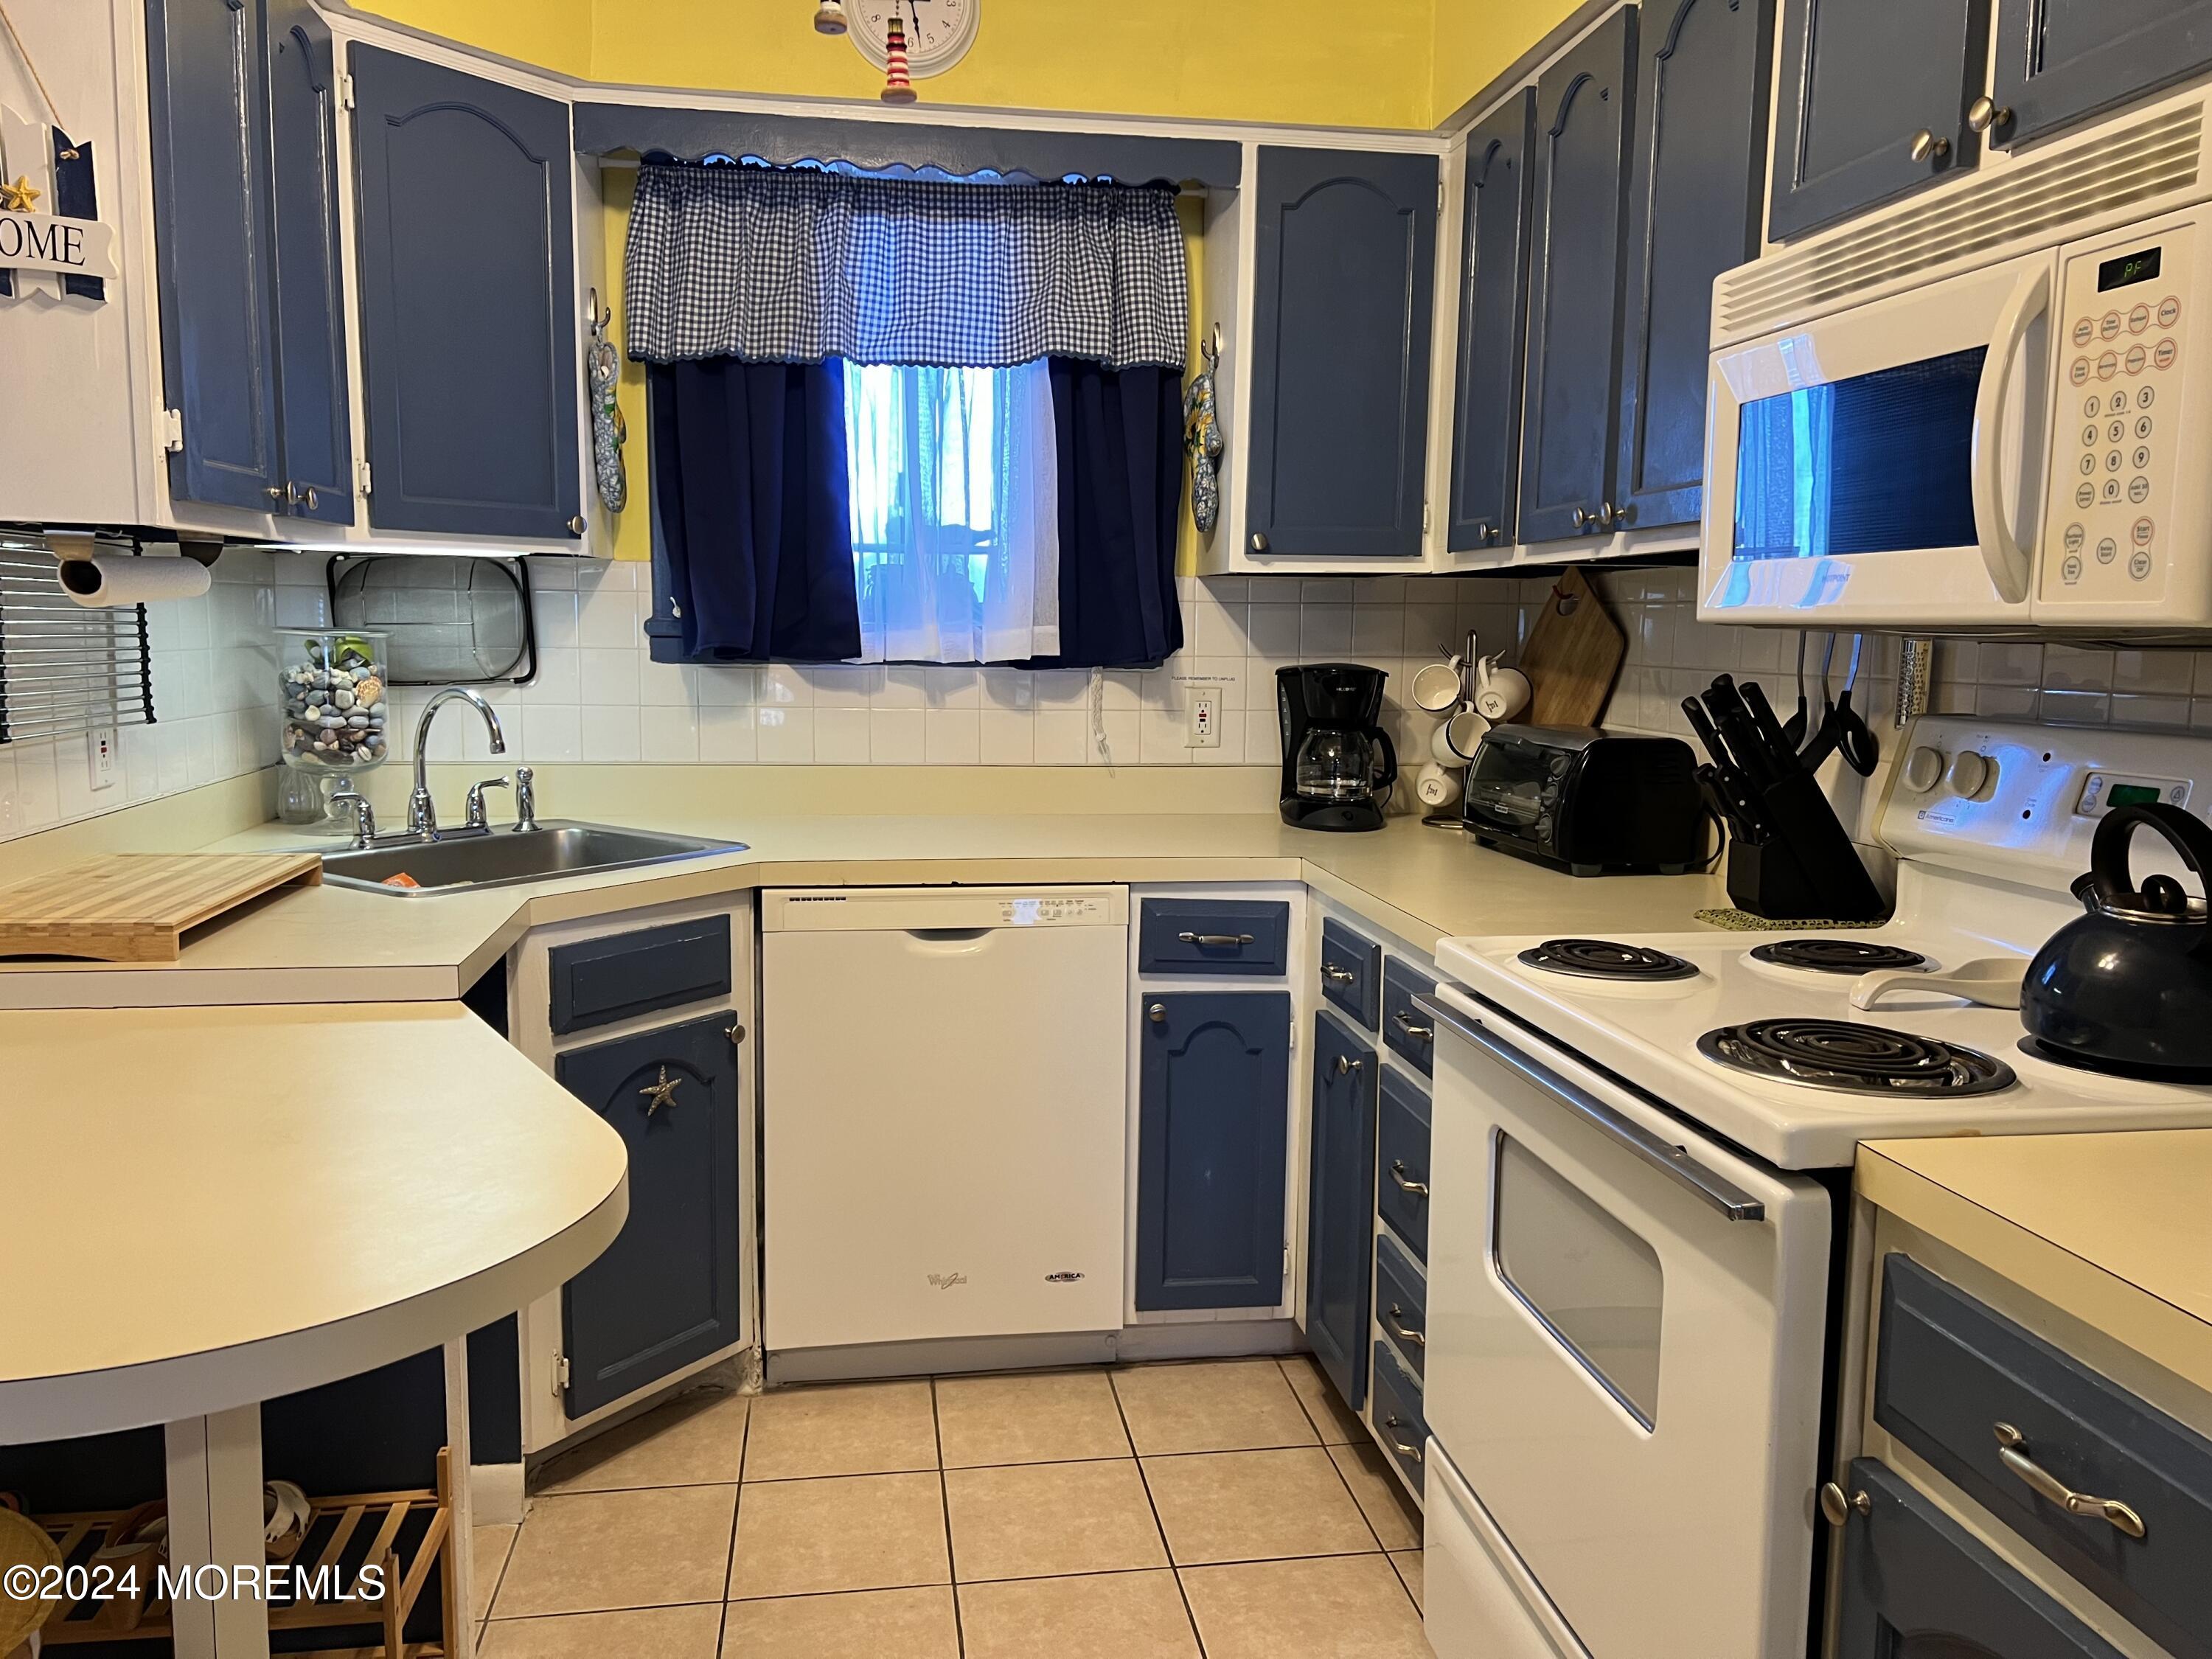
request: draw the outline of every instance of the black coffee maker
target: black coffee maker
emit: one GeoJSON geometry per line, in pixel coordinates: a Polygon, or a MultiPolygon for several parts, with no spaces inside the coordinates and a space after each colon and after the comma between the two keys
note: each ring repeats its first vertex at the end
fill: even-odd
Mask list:
{"type": "Polygon", "coordinates": [[[1283,749],[1280,811],[1285,823],[1323,831],[1380,830],[1399,769],[1393,744],[1379,724],[1387,673],[1364,665],[1332,663],[1286,667],[1278,671],[1278,696],[1283,749]]]}

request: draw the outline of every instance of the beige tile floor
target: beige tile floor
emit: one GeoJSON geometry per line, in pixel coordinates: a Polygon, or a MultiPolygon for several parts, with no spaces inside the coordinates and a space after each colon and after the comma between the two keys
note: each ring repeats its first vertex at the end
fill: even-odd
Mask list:
{"type": "Polygon", "coordinates": [[[1311,1363],[1302,1356],[824,1386],[746,1397],[714,1387],[693,1391],[545,1468],[521,1526],[479,1527],[473,1543],[483,1659],[1422,1659],[1420,1521],[1363,1427],[1342,1407],[1311,1363]]]}

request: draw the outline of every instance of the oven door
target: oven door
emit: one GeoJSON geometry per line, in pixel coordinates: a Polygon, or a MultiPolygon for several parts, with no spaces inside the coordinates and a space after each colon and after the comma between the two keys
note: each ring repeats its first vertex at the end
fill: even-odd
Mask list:
{"type": "Polygon", "coordinates": [[[1832,314],[1799,329],[1714,353],[1709,375],[1707,463],[1700,571],[1699,619],[1825,626],[1891,625],[1931,630],[2027,625],[2053,404],[2051,331],[2056,255],[2039,252],[1832,314]]]}
{"type": "Polygon", "coordinates": [[[1831,1218],[1826,1190],[1730,1152],[1456,988],[1444,987],[1424,1003],[1436,1026],[1425,1413],[1431,1431],[1536,1584],[1595,1659],[1756,1659],[1802,1651],[1808,1626],[1831,1218]]]}

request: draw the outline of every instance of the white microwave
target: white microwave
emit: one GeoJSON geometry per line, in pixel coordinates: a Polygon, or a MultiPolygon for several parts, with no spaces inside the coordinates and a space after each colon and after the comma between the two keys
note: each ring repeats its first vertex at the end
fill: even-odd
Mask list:
{"type": "Polygon", "coordinates": [[[2182,145],[2166,118],[2167,153],[2188,163],[2130,204],[2082,156],[2062,152],[1935,204],[1912,206],[1724,275],[1716,289],[1698,608],[1701,620],[1929,632],[2182,635],[2212,632],[2212,375],[2200,360],[2212,343],[2212,204],[2146,215],[2143,208],[2203,193],[2201,94],[2182,145]],[[2036,234],[1998,238],[2008,216],[2036,234]]]}

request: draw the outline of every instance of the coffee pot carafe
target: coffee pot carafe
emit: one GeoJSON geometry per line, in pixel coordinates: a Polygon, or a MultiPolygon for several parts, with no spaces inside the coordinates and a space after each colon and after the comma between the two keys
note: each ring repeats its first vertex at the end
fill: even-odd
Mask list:
{"type": "Polygon", "coordinates": [[[1399,770],[1394,744],[1379,725],[1386,673],[1359,665],[1320,663],[1278,670],[1278,689],[1283,750],[1281,814],[1286,823],[1329,831],[1381,829],[1399,770]]]}

